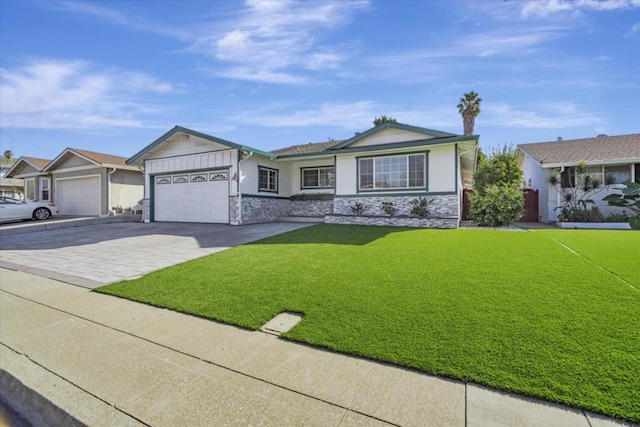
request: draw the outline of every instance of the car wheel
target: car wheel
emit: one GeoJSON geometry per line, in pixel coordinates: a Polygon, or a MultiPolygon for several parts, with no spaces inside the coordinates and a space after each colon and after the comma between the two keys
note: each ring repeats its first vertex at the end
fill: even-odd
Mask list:
{"type": "Polygon", "coordinates": [[[33,214],[33,218],[37,220],[44,220],[48,219],[51,215],[50,211],[48,209],[44,208],[41,207],[36,209],[33,214]]]}

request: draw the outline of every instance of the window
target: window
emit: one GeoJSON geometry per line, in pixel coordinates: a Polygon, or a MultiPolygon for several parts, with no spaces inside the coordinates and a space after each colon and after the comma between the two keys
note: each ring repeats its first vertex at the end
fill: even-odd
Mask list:
{"type": "Polygon", "coordinates": [[[50,178],[41,178],[40,181],[40,185],[41,195],[40,200],[45,201],[49,201],[50,199],[50,178]]]}
{"type": "Polygon", "coordinates": [[[274,169],[267,168],[259,166],[259,191],[272,192],[278,192],[278,170],[274,169]]]}
{"type": "Polygon", "coordinates": [[[31,178],[33,179],[29,179],[25,180],[25,199],[28,200],[35,200],[36,196],[35,179],[31,178]]]}
{"type": "Polygon", "coordinates": [[[605,166],[604,171],[605,169],[605,178],[609,179],[613,178],[615,184],[620,184],[631,181],[631,167],[628,165],[622,165],[618,166],[605,166]]]}
{"type": "MultiPolygon", "coordinates": [[[[563,188],[576,187],[576,167],[565,167],[564,171],[560,174],[561,180],[561,187],[563,188]]],[[[590,175],[592,179],[600,181],[602,184],[603,180],[603,168],[600,166],[589,166],[584,169],[579,178],[578,185],[582,182],[584,175],[590,175]]]]}
{"type": "Polygon", "coordinates": [[[635,163],[634,169],[635,167],[635,183],[640,184],[640,163],[636,164],[635,163]]]}
{"type": "Polygon", "coordinates": [[[359,190],[366,190],[424,188],[426,185],[426,155],[422,152],[421,154],[401,155],[358,159],[359,165],[359,190]]]}
{"type": "Polygon", "coordinates": [[[311,188],[333,188],[335,185],[335,169],[332,165],[328,167],[308,168],[302,168],[302,189],[311,188]]]}

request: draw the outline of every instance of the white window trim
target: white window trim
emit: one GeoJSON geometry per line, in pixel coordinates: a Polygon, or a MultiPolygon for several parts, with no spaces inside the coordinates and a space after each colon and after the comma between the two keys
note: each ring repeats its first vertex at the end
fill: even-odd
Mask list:
{"type": "MultiPolygon", "coordinates": [[[[280,170],[264,166],[258,166],[258,188],[259,192],[278,193],[279,189],[279,171],[280,170]],[[261,174],[262,170],[265,170],[269,173],[274,173],[274,177],[273,181],[275,189],[271,189],[267,188],[261,186],[261,174]]],[[[267,181],[267,185],[269,184],[270,180],[268,174],[267,181]]]]}
{"type": "Polygon", "coordinates": [[[41,177],[40,180],[39,196],[39,200],[44,201],[51,201],[51,194],[52,190],[51,185],[51,178],[49,177],[41,177]],[[48,198],[43,198],[42,196],[44,189],[44,182],[48,182],[48,186],[47,191],[48,189],[48,198]]]}
{"type": "Polygon", "coordinates": [[[24,199],[27,200],[36,200],[35,198],[37,195],[37,191],[35,183],[35,177],[33,178],[28,178],[24,180],[24,199]],[[29,183],[32,183],[34,190],[34,199],[29,199],[28,188],[29,183]]]}

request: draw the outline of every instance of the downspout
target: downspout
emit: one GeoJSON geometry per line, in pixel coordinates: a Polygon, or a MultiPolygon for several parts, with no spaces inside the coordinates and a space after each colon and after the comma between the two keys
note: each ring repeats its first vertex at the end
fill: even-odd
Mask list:
{"type": "MultiPolygon", "coordinates": [[[[244,157],[238,161],[237,182],[238,204],[238,225],[242,225],[242,201],[241,180],[241,175],[242,177],[241,168],[242,162],[248,159],[253,155],[253,151],[248,151],[248,156],[244,157]]],[[[243,151],[239,151],[242,157],[245,152],[243,151]]]]}
{"type": "Polygon", "coordinates": [[[115,166],[107,175],[108,177],[108,188],[107,192],[108,198],[107,196],[108,201],[108,205],[107,207],[109,212],[109,205],[110,205],[112,201],[111,198],[112,194],[111,187],[111,176],[116,170],[115,166]]]}

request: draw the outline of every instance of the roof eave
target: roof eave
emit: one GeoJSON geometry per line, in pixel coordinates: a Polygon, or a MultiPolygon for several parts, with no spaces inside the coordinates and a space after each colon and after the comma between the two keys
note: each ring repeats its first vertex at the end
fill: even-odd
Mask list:
{"type": "MultiPolygon", "coordinates": [[[[627,163],[631,164],[640,163],[640,157],[633,158],[609,159],[602,160],[588,161],[589,160],[583,162],[588,166],[593,165],[622,164],[627,163]]],[[[557,162],[553,163],[545,163],[538,161],[541,167],[545,169],[551,168],[566,167],[576,166],[583,159],[578,161],[557,162]]]]}
{"type": "Polygon", "coordinates": [[[329,148],[329,150],[341,149],[384,129],[391,128],[399,129],[431,136],[438,138],[447,137],[455,137],[460,135],[435,130],[413,126],[395,122],[385,122],[358,134],[353,137],[342,142],[334,146],[329,148]]]}

